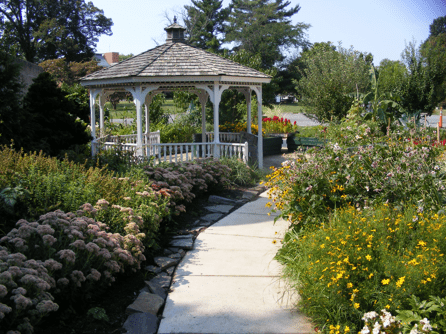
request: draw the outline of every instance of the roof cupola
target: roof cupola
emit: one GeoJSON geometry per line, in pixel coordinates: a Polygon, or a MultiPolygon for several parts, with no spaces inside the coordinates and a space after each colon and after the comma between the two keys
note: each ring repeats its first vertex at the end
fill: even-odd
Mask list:
{"type": "Polygon", "coordinates": [[[185,43],[184,32],[186,29],[177,23],[177,19],[175,15],[174,19],[174,23],[164,29],[167,33],[166,43],[182,42],[185,43]]]}

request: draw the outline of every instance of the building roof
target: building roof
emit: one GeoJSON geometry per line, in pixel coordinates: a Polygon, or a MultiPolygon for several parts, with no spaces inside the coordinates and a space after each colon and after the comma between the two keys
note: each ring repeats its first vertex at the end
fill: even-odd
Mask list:
{"type": "Polygon", "coordinates": [[[90,85],[95,81],[99,81],[103,82],[111,79],[128,78],[148,79],[149,83],[153,79],[161,77],[165,80],[170,78],[173,82],[177,78],[183,78],[190,77],[195,80],[199,77],[221,77],[223,76],[259,82],[269,82],[271,77],[261,72],[206,51],[188,45],[181,41],[176,40],[168,41],[164,44],[156,47],[112,66],[93,73],[81,79],[83,84],[90,85]]]}

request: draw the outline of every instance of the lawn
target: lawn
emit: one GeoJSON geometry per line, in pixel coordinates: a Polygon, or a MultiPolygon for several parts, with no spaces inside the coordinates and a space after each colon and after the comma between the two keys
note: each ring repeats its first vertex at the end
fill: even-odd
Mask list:
{"type": "Polygon", "coordinates": [[[304,111],[302,106],[298,106],[300,105],[297,103],[289,103],[285,104],[284,103],[280,104],[272,104],[276,107],[279,108],[282,112],[283,113],[301,113],[304,111]]]}

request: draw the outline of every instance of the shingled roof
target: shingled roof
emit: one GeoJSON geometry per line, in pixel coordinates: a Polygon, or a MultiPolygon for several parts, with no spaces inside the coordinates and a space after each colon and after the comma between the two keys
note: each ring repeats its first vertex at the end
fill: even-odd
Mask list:
{"type": "MultiPolygon", "coordinates": [[[[84,85],[96,80],[103,81],[108,79],[129,78],[141,78],[136,81],[147,78],[149,82],[156,78],[162,77],[174,81],[179,78],[191,77],[193,81],[201,81],[205,78],[200,79],[196,77],[221,77],[223,76],[259,82],[269,82],[271,77],[261,72],[206,51],[188,45],[184,43],[184,39],[178,38],[170,39],[168,38],[165,44],[161,45],[109,67],[93,73],[81,79],[84,85]]],[[[176,23],[165,29],[184,29],[176,23]]]]}

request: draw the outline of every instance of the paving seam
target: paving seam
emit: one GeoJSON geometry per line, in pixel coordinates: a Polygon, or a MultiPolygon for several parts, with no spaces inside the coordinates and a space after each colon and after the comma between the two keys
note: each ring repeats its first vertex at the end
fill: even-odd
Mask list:
{"type": "Polygon", "coordinates": [[[232,277],[251,278],[281,278],[281,276],[279,275],[264,275],[266,276],[260,275],[179,275],[174,278],[174,279],[177,277],[218,277],[232,277]]]}
{"type": "MultiPolygon", "coordinates": [[[[264,216],[268,216],[270,218],[274,218],[279,216],[281,214],[274,215],[270,215],[263,213],[239,212],[235,211],[231,212],[228,216],[221,218],[219,221],[222,220],[227,217],[235,213],[238,215],[249,215],[264,216]]],[[[218,223],[218,221],[216,222],[218,223]]]]}
{"type": "Polygon", "coordinates": [[[270,239],[275,240],[282,239],[284,238],[274,237],[270,237],[254,236],[250,236],[235,234],[225,234],[209,232],[206,231],[205,233],[209,235],[229,236],[234,236],[250,238],[255,238],[270,239]]]}

